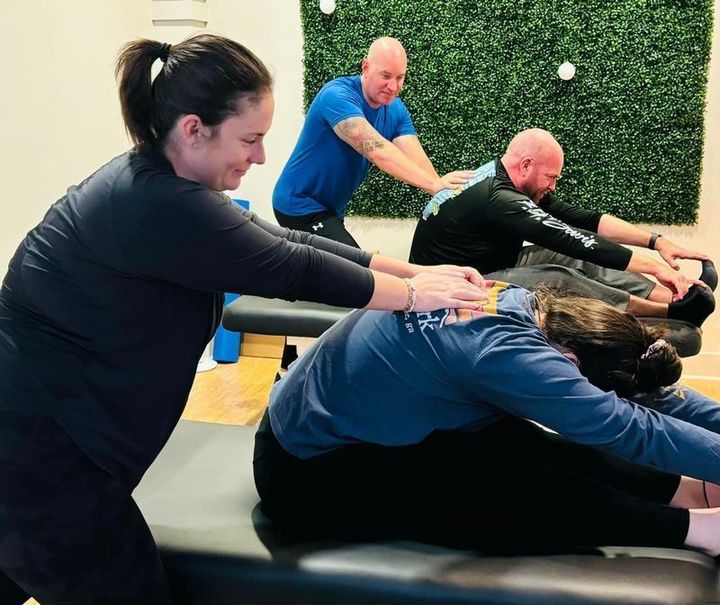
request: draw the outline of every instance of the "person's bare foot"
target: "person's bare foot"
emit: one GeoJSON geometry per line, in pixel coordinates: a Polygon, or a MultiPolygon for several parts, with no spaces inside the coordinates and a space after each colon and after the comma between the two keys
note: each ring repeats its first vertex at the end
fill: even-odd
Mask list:
{"type": "Polygon", "coordinates": [[[690,518],[688,532],[684,545],[714,557],[720,556],[720,508],[713,508],[709,509],[689,509],[690,518]]]}

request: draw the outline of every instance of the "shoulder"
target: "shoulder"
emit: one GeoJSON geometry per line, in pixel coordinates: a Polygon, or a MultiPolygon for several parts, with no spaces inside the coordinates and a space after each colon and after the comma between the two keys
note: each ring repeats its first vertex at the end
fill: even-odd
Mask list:
{"type": "Polygon", "coordinates": [[[215,192],[200,184],[178,176],[169,161],[157,152],[132,152],[126,155],[125,161],[113,185],[113,196],[116,210],[136,215],[137,220],[156,218],[169,224],[179,221],[184,217],[196,217],[207,212],[211,212],[213,208],[229,204],[228,198],[221,193],[215,192]]]}
{"type": "Polygon", "coordinates": [[[362,90],[360,84],[359,76],[352,77],[345,76],[334,79],[325,84],[316,96],[316,101],[323,102],[333,99],[342,99],[354,101],[360,101],[362,98],[362,90]]]}
{"type": "Polygon", "coordinates": [[[447,341],[449,353],[455,356],[458,367],[469,366],[475,367],[482,366],[482,371],[486,372],[497,363],[511,363],[520,350],[533,355],[555,357],[555,352],[538,326],[534,318],[534,310],[530,293],[523,289],[503,282],[491,281],[487,283],[489,299],[475,310],[448,310],[444,325],[447,329],[443,337],[447,341]]]}
{"type": "Polygon", "coordinates": [[[189,182],[176,175],[172,166],[160,153],[132,151],[122,156],[124,160],[118,170],[114,193],[116,197],[127,198],[128,203],[134,204],[151,202],[166,198],[170,198],[177,192],[182,190],[184,183],[189,182]]]}
{"type": "Polygon", "coordinates": [[[117,212],[123,213],[136,207],[143,207],[148,200],[154,200],[159,194],[166,192],[168,180],[177,179],[171,165],[161,156],[132,150],[115,157],[78,184],[69,188],[68,193],[74,203],[82,205],[86,212],[88,208],[98,209],[108,204],[117,212]]]}
{"type": "Polygon", "coordinates": [[[483,302],[473,313],[480,317],[496,317],[500,323],[515,323],[525,326],[532,332],[540,332],[535,317],[535,295],[524,288],[506,282],[495,280],[487,280],[486,285],[488,300],[483,302]]]}
{"type": "Polygon", "coordinates": [[[332,128],[339,122],[350,117],[364,117],[362,92],[360,88],[353,85],[353,78],[347,77],[341,77],[331,81],[323,87],[314,100],[308,112],[306,123],[319,119],[327,121],[332,128]]]}
{"type": "Polygon", "coordinates": [[[491,186],[488,192],[492,202],[507,203],[513,203],[517,204],[524,209],[529,211],[534,209],[541,213],[543,212],[537,204],[524,193],[514,188],[503,183],[494,182],[491,186]]]}
{"type": "Polygon", "coordinates": [[[511,318],[519,322],[527,325],[534,331],[541,332],[535,317],[536,303],[536,298],[535,294],[519,286],[499,281],[493,281],[486,284],[490,289],[491,293],[497,291],[497,305],[498,313],[511,318]]]}
{"type": "Polygon", "coordinates": [[[460,328],[465,332],[480,331],[488,332],[499,331],[503,334],[512,333],[516,336],[521,332],[533,336],[540,336],[542,341],[545,340],[535,318],[535,298],[534,294],[520,287],[504,282],[489,279],[486,284],[488,298],[475,309],[448,309],[443,311],[442,327],[455,325],[455,329],[460,328]]]}
{"type": "Polygon", "coordinates": [[[509,203],[514,204],[518,204],[525,209],[534,209],[539,210],[538,206],[523,192],[516,188],[499,159],[494,161],[495,169],[495,173],[491,181],[488,193],[490,196],[490,201],[504,205],[509,203]]]}

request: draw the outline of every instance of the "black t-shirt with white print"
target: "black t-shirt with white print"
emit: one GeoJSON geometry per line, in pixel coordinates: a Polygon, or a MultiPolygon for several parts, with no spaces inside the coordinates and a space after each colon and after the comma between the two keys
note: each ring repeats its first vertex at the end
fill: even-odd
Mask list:
{"type": "Polygon", "coordinates": [[[471,266],[483,273],[514,267],[525,240],[575,258],[588,261],[609,268],[623,270],[628,266],[632,252],[628,249],[596,234],[602,213],[576,207],[559,200],[552,194],[547,195],[536,205],[527,195],[515,188],[499,158],[495,163],[494,174],[475,184],[441,204],[437,212],[419,220],[413,239],[410,256],[411,262],[427,265],[446,263],[471,266]]]}

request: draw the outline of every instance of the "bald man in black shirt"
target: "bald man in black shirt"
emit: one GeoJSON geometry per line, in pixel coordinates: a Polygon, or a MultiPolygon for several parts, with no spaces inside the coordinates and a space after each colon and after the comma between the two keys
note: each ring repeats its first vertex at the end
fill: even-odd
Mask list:
{"type": "Polygon", "coordinates": [[[697,280],[689,279],[677,270],[677,258],[705,260],[708,256],[681,248],[656,233],[649,233],[613,216],[576,207],[558,200],[553,194],[563,167],[563,150],[549,132],[539,129],[528,129],[515,136],[502,157],[481,167],[467,184],[455,190],[443,190],[434,196],[417,225],[409,258],[415,263],[454,263],[471,265],[489,277],[531,288],[544,283],[587,296],[603,299],[638,316],[679,318],[700,325],[715,308],[712,293],[697,280]],[[633,251],[621,244],[649,247],[658,251],[667,265],[633,251]],[[641,275],[653,275],[659,284],[641,275]],[[534,245],[523,247],[524,240],[534,245]]]}

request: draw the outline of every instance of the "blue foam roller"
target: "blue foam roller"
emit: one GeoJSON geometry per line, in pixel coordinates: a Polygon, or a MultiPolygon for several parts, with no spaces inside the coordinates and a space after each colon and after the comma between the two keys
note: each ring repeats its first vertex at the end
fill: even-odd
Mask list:
{"type": "MultiPolygon", "coordinates": [[[[237,332],[231,332],[220,326],[217,331],[214,337],[213,348],[213,359],[218,362],[231,363],[237,362],[239,355],[241,333],[237,332]]],[[[239,294],[229,293],[225,293],[224,306],[226,306],[239,297],[239,294]]]]}

